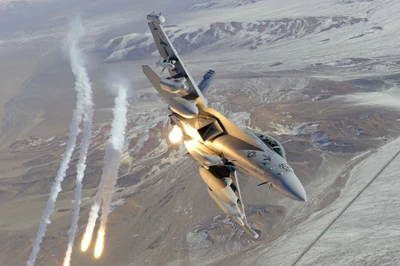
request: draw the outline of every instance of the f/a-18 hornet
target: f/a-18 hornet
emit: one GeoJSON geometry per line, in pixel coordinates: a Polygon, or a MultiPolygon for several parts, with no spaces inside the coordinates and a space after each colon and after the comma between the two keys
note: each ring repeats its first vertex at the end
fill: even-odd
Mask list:
{"type": "Polygon", "coordinates": [[[162,69],[161,74],[166,68],[171,76],[163,79],[147,65],[142,66],[144,73],[158,92],[168,104],[171,122],[174,126],[169,136],[171,142],[178,142],[183,138],[186,149],[200,165],[199,169],[200,175],[208,187],[208,193],[225,214],[231,217],[253,237],[257,239],[258,235],[248,224],[241,195],[237,174],[237,170],[245,175],[257,177],[262,183],[292,199],[305,202],[307,198],[304,188],[292,169],[287,162],[285,152],[281,144],[275,139],[270,136],[241,129],[217,111],[209,107],[205,95],[216,72],[212,70],[207,71],[199,85],[196,84],[161,26],[165,19],[162,15],[153,13],[147,16],[148,24],[162,59],[155,64],[162,69]]]}

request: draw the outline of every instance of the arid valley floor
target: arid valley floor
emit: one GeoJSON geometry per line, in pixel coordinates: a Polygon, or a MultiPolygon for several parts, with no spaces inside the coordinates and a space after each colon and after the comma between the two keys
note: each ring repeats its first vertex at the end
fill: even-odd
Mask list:
{"type": "MultiPolygon", "coordinates": [[[[400,265],[399,193],[400,183],[400,55],[397,48],[400,38],[398,15],[400,4],[394,0],[367,1],[363,0],[298,1],[226,0],[205,1],[191,0],[180,4],[173,0],[125,1],[71,1],[67,3],[55,0],[0,1],[0,189],[0,265],[26,265],[42,213],[68,137],[68,128],[75,102],[74,78],[64,51],[64,42],[69,20],[80,13],[87,34],[82,47],[88,55],[89,75],[93,84],[95,109],[92,141],[85,174],[78,233],[71,261],[72,265],[375,265],[400,265]],[[248,218],[261,237],[254,241],[237,225],[223,214],[209,197],[196,165],[186,153],[183,144],[171,145],[166,138],[170,130],[166,105],[146,80],[140,66],[147,63],[153,66],[158,59],[147,30],[146,13],[161,10],[167,19],[165,28],[196,81],[210,68],[218,72],[207,96],[212,106],[241,127],[270,134],[283,143],[289,162],[307,190],[308,202],[294,202],[263,186],[253,177],[239,176],[248,218]],[[93,258],[92,249],[82,254],[79,247],[89,210],[101,176],[105,144],[109,135],[114,97],[108,92],[109,75],[120,75],[132,83],[129,97],[128,128],[106,238],[104,254],[98,259],[93,258]]],[[[38,257],[37,265],[61,265],[66,249],[74,196],[77,156],[75,151],[38,257]]]]}

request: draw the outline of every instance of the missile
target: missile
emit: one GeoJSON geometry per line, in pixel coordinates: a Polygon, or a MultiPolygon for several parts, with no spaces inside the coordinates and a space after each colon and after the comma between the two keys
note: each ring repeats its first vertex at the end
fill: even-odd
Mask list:
{"type": "Polygon", "coordinates": [[[147,20],[153,22],[159,23],[160,24],[165,22],[165,17],[162,16],[161,13],[157,15],[158,14],[153,13],[148,15],[147,16],[147,20]]]}
{"type": "Polygon", "coordinates": [[[199,110],[198,109],[195,103],[179,97],[172,97],[169,101],[169,108],[174,112],[185,118],[193,118],[198,115],[199,110]]]}
{"type": "Polygon", "coordinates": [[[203,167],[200,167],[199,170],[201,176],[203,180],[208,186],[218,197],[220,199],[233,208],[238,209],[237,202],[238,204],[238,198],[230,186],[226,184],[223,180],[215,176],[212,172],[208,170],[203,167]]]}
{"type": "Polygon", "coordinates": [[[246,219],[243,219],[239,217],[231,216],[245,231],[255,239],[256,239],[260,236],[259,235],[256,231],[251,228],[249,224],[248,224],[246,219]]]}
{"type": "Polygon", "coordinates": [[[257,239],[259,236],[259,234],[254,230],[246,223],[245,225],[244,223],[243,229],[245,229],[247,233],[251,235],[254,239],[257,239]]]}
{"type": "Polygon", "coordinates": [[[195,140],[191,140],[189,141],[185,141],[184,143],[187,150],[194,158],[207,169],[211,166],[216,165],[223,165],[224,163],[223,158],[217,155],[213,155],[211,150],[199,143],[195,140]]]}

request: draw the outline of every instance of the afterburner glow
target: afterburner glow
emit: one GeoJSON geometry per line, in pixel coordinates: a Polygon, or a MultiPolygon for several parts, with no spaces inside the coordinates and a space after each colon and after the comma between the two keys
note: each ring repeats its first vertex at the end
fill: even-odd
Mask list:
{"type": "Polygon", "coordinates": [[[183,136],[182,129],[175,125],[174,126],[172,130],[169,135],[169,140],[173,143],[177,143],[181,141],[183,136]]]}

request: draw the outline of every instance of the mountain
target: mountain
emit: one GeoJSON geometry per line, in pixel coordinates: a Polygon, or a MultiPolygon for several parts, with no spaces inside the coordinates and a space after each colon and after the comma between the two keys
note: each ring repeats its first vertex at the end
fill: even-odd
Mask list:
{"type": "MultiPolygon", "coordinates": [[[[211,49],[219,45],[221,49],[240,47],[252,50],[264,45],[268,45],[286,39],[296,39],[305,37],[309,35],[325,32],[361,23],[365,23],[368,19],[341,16],[327,17],[319,16],[321,17],[308,17],[297,19],[284,18],[277,20],[268,20],[245,22],[217,22],[195,29],[190,28],[189,30],[175,25],[169,26],[165,26],[166,32],[177,51],[183,54],[188,53],[201,48],[211,49]]],[[[111,62],[127,60],[139,60],[147,57],[150,55],[156,55],[156,48],[150,33],[143,34],[134,33],[114,38],[97,49],[104,54],[104,62],[111,62]]]]}
{"type": "MultiPolygon", "coordinates": [[[[398,249],[399,188],[398,173],[400,142],[400,57],[398,51],[400,1],[396,0],[210,0],[114,0],[72,0],[46,2],[18,7],[0,13],[0,79],[2,83],[0,99],[4,108],[0,155],[0,265],[24,265],[29,255],[51,185],[66,145],[69,125],[76,98],[73,75],[62,49],[69,19],[80,12],[87,35],[80,46],[86,51],[95,105],[93,133],[85,174],[78,233],[70,265],[192,265],[398,265],[400,256],[398,249]],[[264,186],[255,178],[240,173],[239,179],[247,216],[253,227],[260,232],[260,239],[254,240],[222,213],[207,194],[207,187],[198,174],[198,165],[187,154],[183,144],[172,144],[167,140],[171,128],[168,108],[142,73],[140,65],[153,63],[158,55],[147,27],[146,16],[152,5],[166,17],[165,30],[180,53],[196,83],[209,68],[217,72],[206,96],[210,105],[242,128],[271,135],[282,143],[290,164],[305,187],[309,200],[305,203],[292,201],[264,186]],[[91,254],[78,251],[82,233],[102,171],[105,145],[109,137],[114,97],[109,88],[116,79],[127,79],[132,86],[130,93],[129,123],[102,258],[94,259],[91,254]]],[[[58,265],[64,258],[71,216],[78,154],[75,150],[38,258],[39,265],[58,265]]]]}

